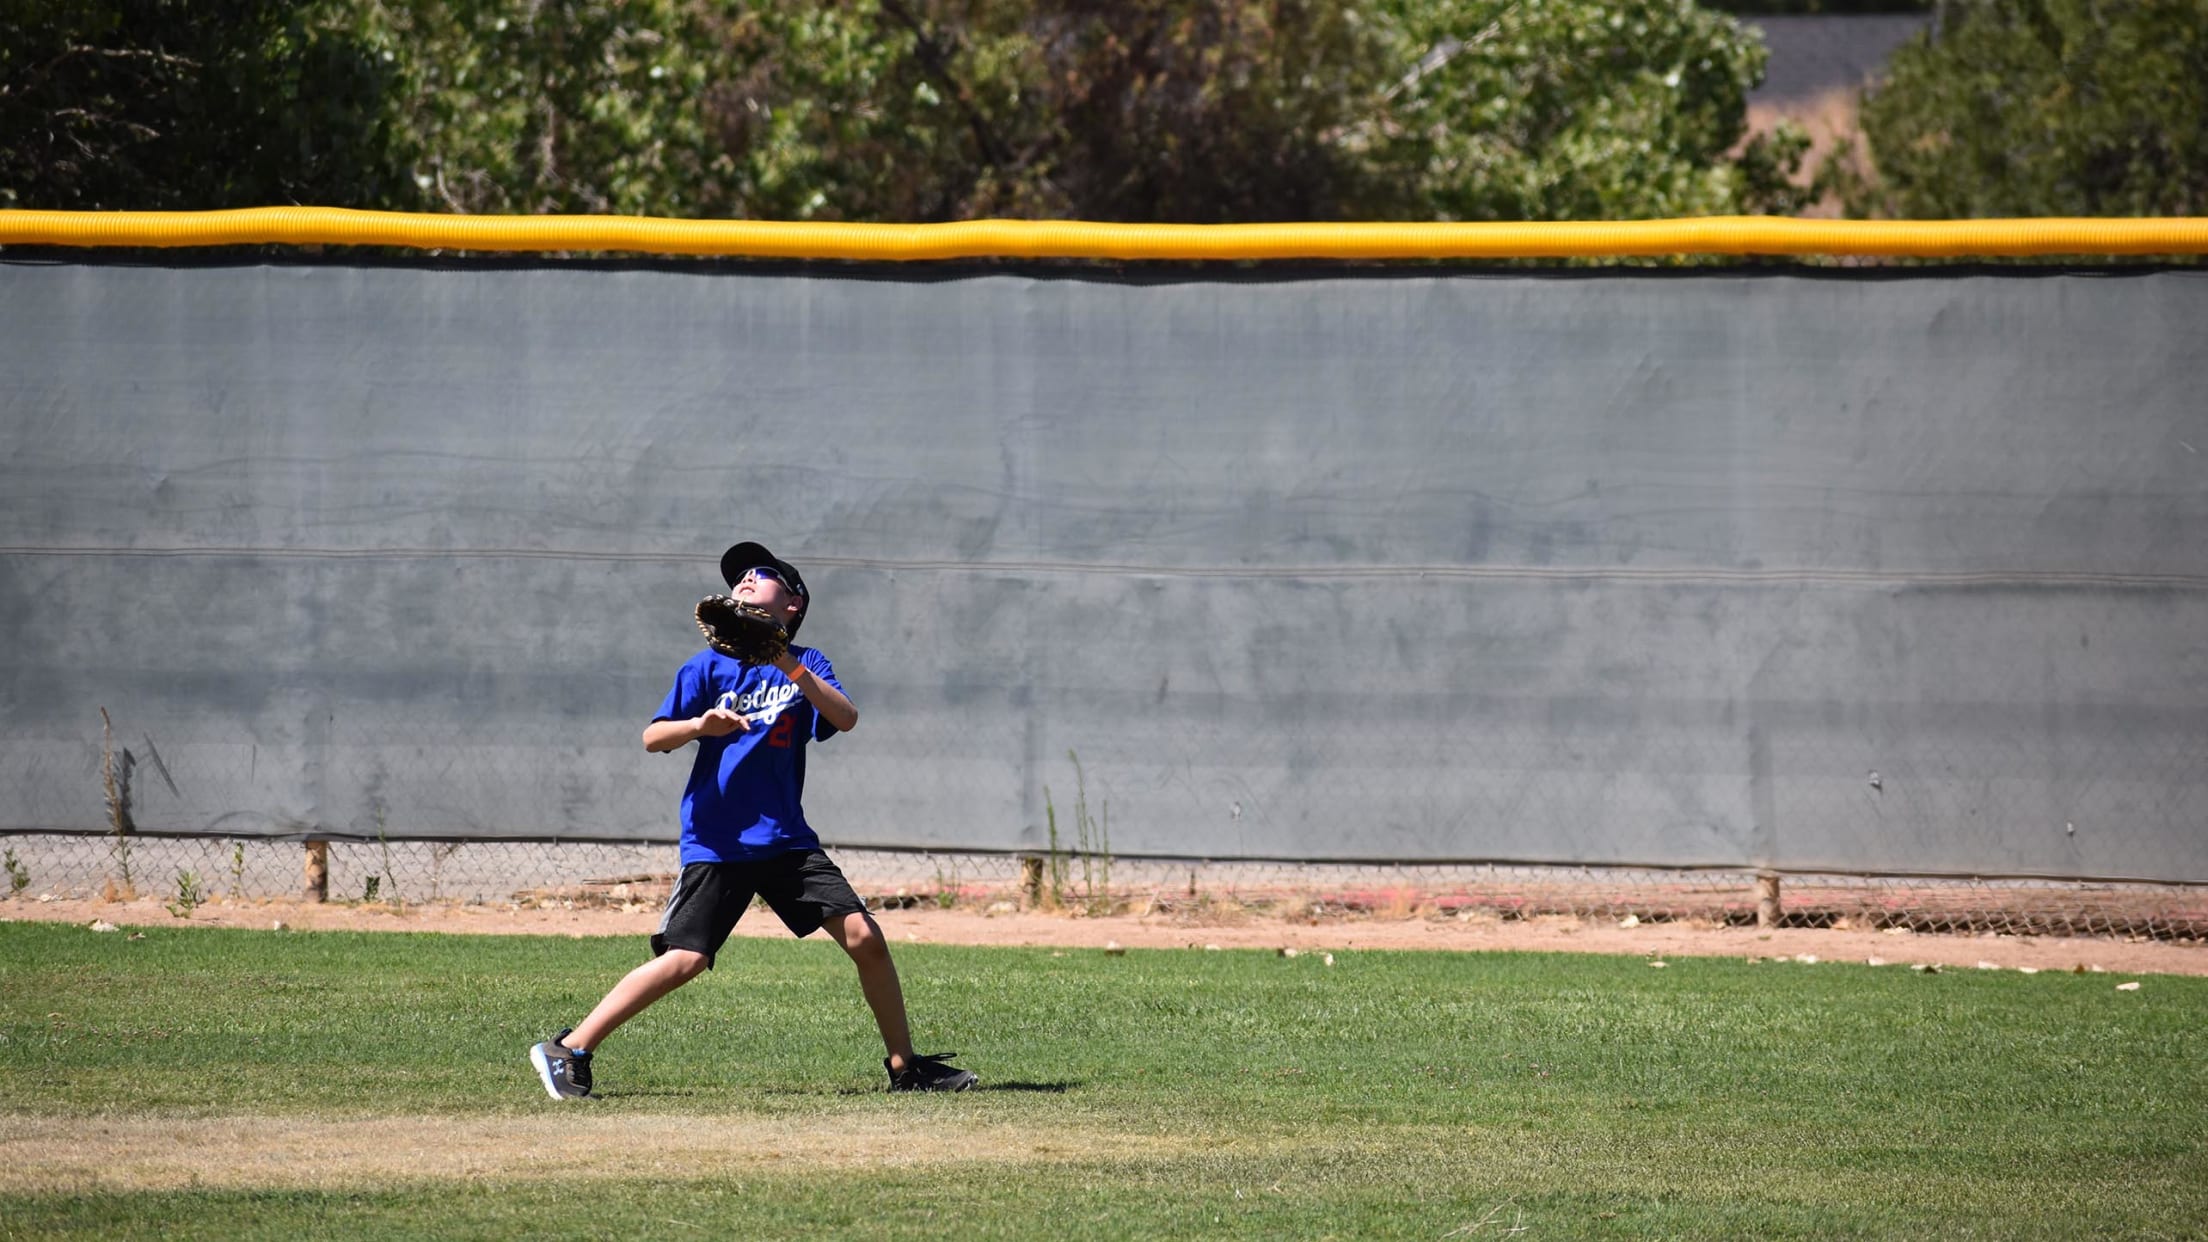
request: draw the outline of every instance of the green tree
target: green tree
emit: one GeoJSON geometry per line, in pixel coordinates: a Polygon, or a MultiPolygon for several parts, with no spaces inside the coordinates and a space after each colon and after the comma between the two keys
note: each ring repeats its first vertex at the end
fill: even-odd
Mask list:
{"type": "Polygon", "coordinates": [[[1935,30],[1895,54],[1887,81],[1865,95],[1861,120],[1877,173],[1841,181],[1851,214],[1928,218],[2009,216],[2196,215],[2208,213],[2208,4],[2201,0],[1949,0],[1935,30]]]}
{"type": "Polygon", "coordinates": [[[788,212],[846,219],[948,219],[993,214],[1187,222],[1323,219],[1571,219],[1791,209],[1803,195],[1786,181],[1808,144],[1797,132],[1743,144],[1746,93],[1760,78],[1766,52],[1740,23],[1680,0],[1386,0],[1371,9],[1333,0],[883,0],[842,5],[799,21],[756,14],[746,19],[748,68],[720,111],[759,119],[736,126],[752,193],[788,212]]]}
{"type": "Polygon", "coordinates": [[[1747,95],[1761,79],[1768,53],[1754,34],[1734,19],[1681,0],[1630,0],[1608,4],[1569,0],[1391,0],[1396,77],[1384,85],[1362,132],[1392,134],[1384,158],[1417,188],[1410,215],[1445,220],[1618,219],[1793,210],[1805,197],[1786,182],[1807,149],[1806,136],[1792,129],[1744,145],[1747,95]]]}
{"type": "Polygon", "coordinates": [[[856,0],[826,5],[690,0],[241,0],[241,22],[187,21],[182,0],[93,0],[92,19],[64,0],[25,0],[28,15],[0,28],[9,75],[0,106],[44,138],[10,145],[0,179],[26,206],[209,207],[285,201],[499,213],[579,212],[706,217],[926,221],[997,215],[1189,222],[1350,219],[1588,219],[1787,209],[1800,136],[1742,144],[1746,93],[1762,71],[1763,49],[1735,20],[1674,0],[856,0]]]}
{"type": "Polygon", "coordinates": [[[410,180],[408,196],[435,210],[498,214],[585,213],[689,216],[723,214],[732,206],[732,167],[700,105],[707,88],[728,76],[731,18],[715,6],[671,0],[416,0],[402,4],[357,0],[322,0],[319,19],[399,66],[384,103],[396,159],[410,180]]]}
{"type": "Polygon", "coordinates": [[[1385,157],[1395,145],[1350,141],[1392,73],[1395,44],[1384,25],[1346,4],[1288,0],[1260,3],[1212,3],[1205,0],[1126,0],[1105,4],[1076,2],[1037,5],[1036,34],[1046,55],[1045,98],[1056,123],[1046,163],[1070,214],[1101,220],[1243,222],[1401,216],[1415,202],[1385,157]]]}
{"type": "Polygon", "coordinates": [[[1048,153],[1055,129],[1041,85],[1047,69],[1028,25],[1033,6],[1023,0],[958,0],[930,5],[919,0],[864,1],[833,5],[757,6],[741,13],[731,28],[733,72],[707,89],[706,112],[732,164],[738,214],[764,218],[922,222],[994,216],[1060,215],[1065,201],[1051,183],[1048,153]]]}
{"type": "Polygon", "coordinates": [[[0,7],[0,206],[60,209],[203,209],[301,202],[366,206],[406,200],[382,106],[395,66],[361,44],[315,24],[309,11],[281,0],[234,0],[216,7],[179,0],[14,0],[0,7]]]}

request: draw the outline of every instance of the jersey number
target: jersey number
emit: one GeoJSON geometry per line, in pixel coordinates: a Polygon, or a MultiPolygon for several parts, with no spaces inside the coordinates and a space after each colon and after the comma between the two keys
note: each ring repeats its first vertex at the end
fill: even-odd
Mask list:
{"type": "Polygon", "coordinates": [[[793,740],[793,718],[787,714],[779,717],[765,739],[768,745],[777,748],[791,748],[793,740]]]}

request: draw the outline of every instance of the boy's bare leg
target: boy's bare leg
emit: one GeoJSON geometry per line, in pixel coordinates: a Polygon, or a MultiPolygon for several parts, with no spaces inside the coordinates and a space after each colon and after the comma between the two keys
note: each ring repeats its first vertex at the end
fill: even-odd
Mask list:
{"type": "Polygon", "coordinates": [[[671,949],[634,969],[618,983],[566,1038],[565,1046],[578,1051],[591,1051],[608,1035],[656,1001],[706,970],[709,965],[708,957],[695,951],[676,948],[671,949]]]}
{"type": "Polygon", "coordinates": [[[831,916],[822,927],[848,954],[857,968],[865,1000],[872,1011],[883,1038],[892,1073],[901,1071],[914,1055],[900,983],[885,937],[871,916],[861,911],[841,916],[831,916]]]}

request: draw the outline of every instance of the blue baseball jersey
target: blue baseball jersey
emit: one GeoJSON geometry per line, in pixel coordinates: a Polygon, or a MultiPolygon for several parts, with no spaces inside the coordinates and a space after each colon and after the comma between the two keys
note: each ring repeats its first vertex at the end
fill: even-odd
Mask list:
{"type": "MultiPolygon", "coordinates": [[[[749,730],[700,739],[681,805],[681,863],[754,861],[798,849],[819,849],[819,840],[805,820],[801,804],[807,742],[825,740],[837,732],[781,671],[770,666],[748,666],[707,648],[684,663],[654,720],[685,720],[724,706],[745,716],[749,730]]],[[[793,646],[791,650],[815,676],[841,690],[828,657],[814,649],[793,646]]]]}

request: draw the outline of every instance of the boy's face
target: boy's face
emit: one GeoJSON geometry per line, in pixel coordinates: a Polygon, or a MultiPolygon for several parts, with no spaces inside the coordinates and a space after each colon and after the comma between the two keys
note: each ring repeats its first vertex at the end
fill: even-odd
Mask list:
{"type": "Polygon", "coordinates": [[[787,620],[796,618],[802,610],[802,599],[784,583],[773,568],[761,567],[747,571],[732,589],[731,595],[738,600],[753,604],[787,620]]]}

